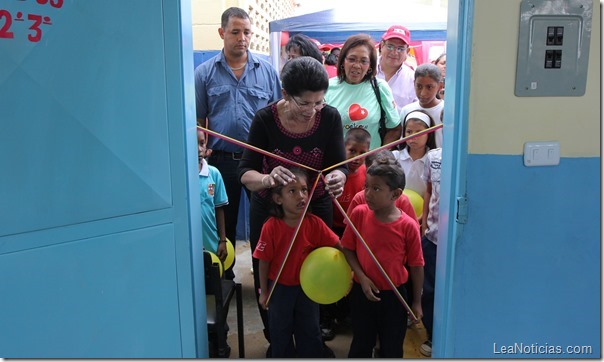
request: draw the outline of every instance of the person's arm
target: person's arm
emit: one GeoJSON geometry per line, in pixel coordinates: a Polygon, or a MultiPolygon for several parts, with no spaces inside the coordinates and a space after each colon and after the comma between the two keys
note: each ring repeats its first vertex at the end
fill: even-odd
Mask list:
{"type": "Polygon", "coordinates": [[[401,138],[402,132],[402,125],[400,124],[394,128],[388,129],[384,137],[384,140],[383,145],[384,145],[397,141],[401,138]]]}
{"type": "Polygon", "coordinates": [[[270,266],[269,262],[264,260],[259,260],[259,274],[260,290],[259,303],[262,308],[266,310],[268,309],[268,296],[270,291],[268,285],[268,274],[270,266]]]}
{"type": "MultiPolygon", "coordinates": [[[[323,167],[329,167],[333,165],[338,164],[346,160],[346,153],[345,149],[343,128],[340,114],[336,108],[327,105],[322,111],[321,118],[321,124],[324,122],[329,125],[327,129],[325,129],[325,145],[323,167]]],[[[345,163],[334,169],[331,171],[340,170],[345,176],[348,175],[348,167],[345,163]]]]}
{"type": "Polygon", "coordinates": [[[359,262],[355,251],[345,248],[343,248],[344,255],[346,256],[346,259],[358,280],[361,285],[363,291],[368,300],[373,301],[379,301],[382,300],[375,295],[380,293],[378,288],[374,285],[373,281],[365,274],[359,262]]]}
{"type": "Polygon", "coordinates": [[[248,190],[253,191],[259,191],[265,189],[274,187],[276,184],[273,177],[267,174],[263,174],[257,171],[253,170],[249,170],[241,176],[241,182],[248,190]]]}
{"type": "Polygon", "coordinates": [[[409,274],[412,282],[413,292],[413,302],[411,308],[417,319],[414,323],[419,323],[423,316],[423,311],[421,301],[422,291],[424,279],[424,270],[423,266],[409,266],[409,274]]]}
{"type": "MultiPolygon", "coordinates": [[[[325,134],[325,148],[324,152],[325,156],[323,167],[328,167],[342,162],[346,160],[345,146],[344,143],[343,128],[339,112],[334,107],[326,107],[322,112],[322,121],[329,124],[328,130],[329,134],[325,134]]],[[[335,197],[339,197],[342,193],[346,182],[348,172],[348,168],[346,164],[342,164],[328,173],[325,177],[326,181],[325,186],[327,192],[335,197]]]]}
{"type": "Polygon", "coordinates": [[[424,194],[423,201],[424,202],[423,206],[423,210],[421,220],[421,235],[423,236],[425,233],[427,226],[427,219],[429,212],[429,205],[432,192],[432,184],[429,180],[426,184],[426,190],[424,194]]]}
{"type": "MultiPolygon", "coordinates": [[[[247,148],[243,152],[242,158],[239,164],[239,173],[240,181],[249,191],[257,191],[274,186],[268,179],[271,176],[262,173],[264,156],[260,153],[247,148]]],[[[262,109],[257,112],[252,121],[248,135],[248,144],[261,149],[267,149],[270,137],[264,121],[263,116],[270,116],[262,109]]]]}
{"type": "MultiPolygon", "coordinates": [[[[267,174],[262,174],[265,155],[247,148],[243,152],[242,158],[239,164],[238,171],[241,183],[251,191],[257,191],[268,188],[273,188],[279,181],[284,185],[292,181],[295,177],[292,172],[287,169],[287,167],[277,166],[267,174]]],[[[274,123],[272,119],[273,115],[270,106],[261,109],[256,114],[251,124],[248,136],[248,144],[255,147],[265,150],[274,149],[275,145],[275,137],[282,137],[282,134],[276,134],[276,128],[269,124],[274,123]]]]}
{"type": "Polygon", "coordinates": [[[282,94],[282,87],[279,75],[276,71],[273,70],[272,75],[271,84],[272,82],[272,99],[268,102],[270,103],[275,102],[281,99],[283,95],[282,94]]]}
{"type": "Polygon", "coordinates": [[[217,230],[219,238],[217,251],[217,255],[219,259],[223,262],[225,261],[227,256],[226,241],[225,221],[224,216],[224,206],[215,208],[217,230]]]}
{"type": "Polygon", "coordinates": [[[206,119],[208,112],[207,93],[205,81],[205,76],[202,65],[199,65],[194,72],[195,89],[196,101],[196,109],[197,123],[205,128],[206,125],[206,119]]]}
{"type": "Polygon", "coordinates": [[[421,243],[420,231],[414,222],[408,222],[408,225],[403,225],[406,227],[399,232],[403,237],[405,241],[405,246],[406,262],[408,266],[409,274],[409,279],[412,284],[413,303],[410,307],[417,320],[412,322],[418,323],[422,319],[423,313],[421,301],[424,278],[424,266],[425,262],[423,258],[423,253],[421,243]]]}
{"type": "MultiPolygon", "coordinates": [[[[344,254],[348,263],[349,264],[365,295],[370,301],[378,301],[381,299],[376,296],[380,292],[373,282],[365,273],[358,259],[357,252],[350,248],[356,248],[358,244],[357,242],[358,238],[350,225],[347,225],[341,239],[344,254]]],[[[351,213],[350,221],[355,225],[358,225],[362,217],[362,210],[358,208],[351,213]]]]}

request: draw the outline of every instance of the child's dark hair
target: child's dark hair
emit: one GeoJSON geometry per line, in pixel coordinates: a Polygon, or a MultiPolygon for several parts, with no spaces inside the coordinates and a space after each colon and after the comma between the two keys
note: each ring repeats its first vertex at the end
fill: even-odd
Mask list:
{"type": "Polygon", "coordinates": [[[416,80],[420,77],[428,77],[432,79],[437,83],[440,83],[442,80],[442,74],[439,67],[434,64],[430,63],[423,63],[416,68],[414,78],[416,80]]]}
{"type": "Polygon", "coordinates": [[[394,164],[398,164],[398,162],[396,158],[393,153],[389,150],[383,150],[376,153],[370,154],[369,155],[365,157],[365,161],[364,162],[366,167],[368,168],[378,159],[385,159],[389,161],[390,163],[394,164]]]}
{"type": "MultiPolygon", "coordinates": [[[[413,117],[412,113],[419,112],[424,114],[430,119],[430,125],[426,128],[434,127],[435,123],[432,117],[425,111],[421,109],[417,109],[408,113],[404,120],[403,119],[403,123],[402,138],[406,137],[407,121],[411,119],[418,119],[413,117]]],[[[435,132],[428,133],[428,138],[426,142],[426,146],[431,150],[436,148],[436,143],[435,132]]],[[[406,148],[407,144],[405,141],[398,146],[401,151],[406,148]]]]}
{"type": "MultiPolygon", "coordinates": [[[[271,189],[271,197],[269,197],[269,210],[268,208],[269,215],[282,219],[285,215],[282,206],[275,203],[272,198],[272,194],[281,195],[283,188],[287,186],[279,183],[271,189]]],[[[309,177],[307,172],[303,169],[299,167],[292,167],[288,170],[295,175],[297,181],[301,179],[299,178],[304,178],[308,184],[309,177]]],[[[307,210],[310,211],[310,208],[307,210]]]]}
{"type": "MultiPolygon", "coordinates": [[[[399,189],[404,190],[406,182],[403,169],[393,156],[391,157],[378,153],[370,167],[368,167],[367,174],[373,176],[378,176],[382,178],[391,190],[399,189]],[[393,158],[395,162],[392,162],[393,158]]],[[[392,155],[391,151],[385,151],[390,153],[392,155]]]]}
{"type": "Polygon", "coordinates": [[[356,127],[357,128],[352,128],[347,131],[344,142],[346,144],[351,141],[357,143],[365,143],[369,145],[371,141],[371,137],[370,133],[366,130],[362,128],[356,127]]]}

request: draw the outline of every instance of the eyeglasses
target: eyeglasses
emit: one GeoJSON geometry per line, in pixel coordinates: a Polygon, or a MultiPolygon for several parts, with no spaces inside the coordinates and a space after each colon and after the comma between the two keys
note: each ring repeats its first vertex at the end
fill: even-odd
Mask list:
{"type": "Polygon", "coordinates": [[[293,96],[290,97],[293,99],[295,104],[301,109],[309,109],[313,108],[314,110],[319,111],[323,108],[324,108],[326,104],[325,100],[322,100],[321,102],[313,104],[314,103],[306,103],[302,104],[296,100],[297,99],[293,96]]]}
{"type": "Polygon", "coordinates": [[[358,59],[354,57],[346,57],[345,60],[347,62],[353,64],[357,63],[363,66],[366,66],[370,64],[370,63],[369,59],[361,58],[363,59],[358,59]]]}
{"type": "Polygon", "coordinates": [[[408,48],[405,46],[399,46],[397,47],[391,44],[385,44],[385,48],[389,51],[394,51],[396,48],[396,50],[398,53],[402,53],[406,52],[408,48]]]}

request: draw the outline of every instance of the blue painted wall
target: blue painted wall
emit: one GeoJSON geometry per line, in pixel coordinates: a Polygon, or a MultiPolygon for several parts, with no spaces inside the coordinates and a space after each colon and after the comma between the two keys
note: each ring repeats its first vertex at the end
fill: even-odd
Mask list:
{"type": "MultiPolygon", "coordinates": [[[[601,184],[600,35],[596,30],[583,40],[590,43],[589,61],[586,93],[579,97],[516,97],[513,93],[518,45],[518,25],[522,0],[496,1],[449,1],[448,61],[446,78],[447,92],[445,108],[443,153],[433,346],[433,357],[462,358],[601,358],[601,184]],[[561,158],[559,166],[527,167],[523,165],[523,145],[528,142],[559,141],[561,158]],[[496,42],[492,41],[503,32],[509,35],[496,42]],[[466,214],[461,206],[467,198],[466,214]]],[[[559,2],[567,6],[581,5],[587,15],[583,19],[586,29],[600,29],[599,2],[588,0],[573,2],[559,2]]],[[[564,16],[562,7],[550,7],[548,2],[534,2],[555,16],[564,16]]]]}
{"type": "Polygon", "coordinates": [[[456,243],[456,256],[453,283],[453,297],[450,301],[455,312],[452,318],[456,327],[448,344],[452,346],[451,355],[467,357],[574,357],[570,355],[501,354],[501,347],[520,343],[544,346],[592,346],[592,352],[576,356],[583,358],[599,358],[601,334],[600,303],[601,288],[600,265],[601,248],[600,231],[601,213],[600,206],[600,158],[563,158],[557,167],[524,167],[521,156],[469,155],[467,160],[468,220],[461,237],[456,243]]]}
{"type": "Polygon", "coordinates": [[[221,51],[219,50],[208,50],[204,51],[194,51],[193,55],[194,57],[194,66],[195,68],[199,65],[216,55],[221,51]]]}

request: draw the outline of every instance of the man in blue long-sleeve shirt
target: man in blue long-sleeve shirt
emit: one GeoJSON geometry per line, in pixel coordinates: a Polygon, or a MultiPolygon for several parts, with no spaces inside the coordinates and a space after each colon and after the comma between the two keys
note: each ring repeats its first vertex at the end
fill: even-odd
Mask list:
{"type": "MultiPolygon", "coordinates": [[[[232,7],[222,13],[221,26],[217,31],[223,40],[223,51],[197,67],[195,73],[197,120],[198,124],[231,138],[246,142],[252,118],[257,110],[281,98],[281,86],[278,74],[270,63],[254,55],[248,50],[252,34],[252,26],[248,14],[240,8],[232,7]]],[[[219,170],[223,177],[229,202],[225,209],[226,236],[235,247],[238,211],[242,187],[238,177],[238,165],[243,149],[233,143],[211,136],[207,147],[213,151],[207,161],[219,170]]],[[[230,279],[234,278],[232,267],[225,272],[225,276],[230,279]]]]}

